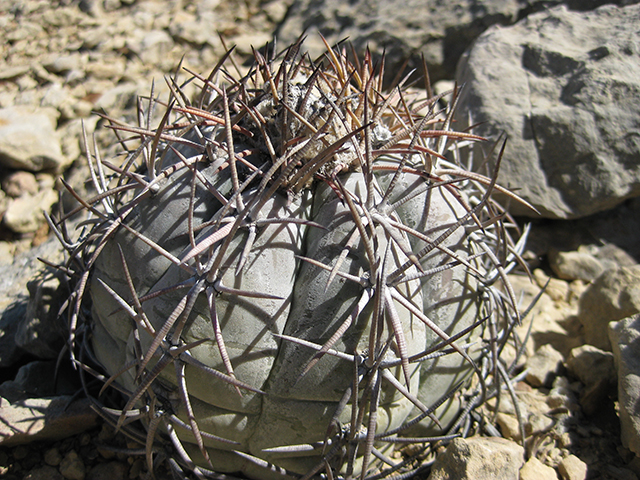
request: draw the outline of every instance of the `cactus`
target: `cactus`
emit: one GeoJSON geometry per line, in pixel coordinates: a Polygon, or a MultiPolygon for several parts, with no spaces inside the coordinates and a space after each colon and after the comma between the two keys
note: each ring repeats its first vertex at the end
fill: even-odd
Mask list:
{"type": "Polygon", "coordinates": [[[376,478],[396,472],[416,471],[434,443],[468,431],[471,411],[490,396],[498,394],[509,373],[499,356],[520,316],[505,273],[517,263],[524,239],[505,211],[490,198],[494,189],[522,201],[496,183],[497,171],[487,177],[463,168],[460,151],[482,137],[452,129],[457,90],[448,93],[451,107],[440,110],[442,96],[424,92],[406,87],[409,76],[383,94],[384,60],[375,65],[369,52],[360,60],[332,47],[316,63],[299,54],[300,42],[269,61],[257,51],[251,72],[238,79],[225,72],[230,53],[206,76],[195,74],[187,81],[201,86],[197,98],[187,98],[176,78],[169,80],[172,96],[166,104],[152,95],[140,103],[139,126],[132,127],[107,117],[126,151],[121,157],[107,161],[86,149],[96,196],[80,200],[78,209],[50,222],[71,255],[66,270],[75,273],[75,290],[68,308],[73,363],[105,382],[100,393],[88,392],[102,413],[118,428],[139,439],[142,424],[149,468],[169,445],[174,469],[187,468],[201,476],[238,472],[254,479],[317,478],[376,478]],[[66,233],[64,222],[83,209],[88,214],[73,242],[66,233]],[[395,445],[418,443],[417,456],[390,460],[395,445]],[[152,112],[164,109],[159,125],[151,128],[152,112]],[[107,392],[109,387],[123,395],[119,406],[107,392]]]}

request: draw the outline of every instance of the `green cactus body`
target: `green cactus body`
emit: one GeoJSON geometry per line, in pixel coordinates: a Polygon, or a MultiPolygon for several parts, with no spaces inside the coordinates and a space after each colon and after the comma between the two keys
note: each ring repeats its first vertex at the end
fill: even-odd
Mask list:
{"type": "MultiPolygon", "coordinates": [[[[131,151],[109,185],[94,176],[99,196],[87,202],[103,213],[82,242],[84,266],[70,325],[86,322],[89,342],[79,343],[73,328],[71,340],[88,349],[126,399],[116,424],[126,429],[125,414],[138,409],[148,430],[148,461],[167,436],[178,450],[178,462],[204,476],[209,470],[243,473],[254,479],[277,479],[330,474],[335,478],[366,478],[386,468],[379,460],[402,436],[435,436],[458,431],[464,401],[487,393],[486,377],[467,398],[455,393],[487,354],[481,318],[496,317],[499,330],[509,326],[519,317],[509,295],[487,292],[503,270],[502,249],[518,257],[496,207],[487,193],[495,183],[444,160],[446,141],[477,141],[481,138],[448,130],[450,113],[437,113],[435,101],[378,93],[379,79],[368,58],[357,68],[341,52],[328,51],[329,67],[320,70],[306,60],[292,61],[295,46],[278,68],[258,57],[258,73],[224,87],[205,81],[201,98],[212,97],[208,105],[175,107],[179,119],[155,129],[137,129],[143,146],[131,151]],[[85,283],[91,295],[91,316],[80,318],[85,283]],[[138,166],[139,152],[145,152],[146,161],[138,166]],[[176,136],[173,125],[181,125],[184,131],[176,136]],[[426,117],[414,113],[427,106],[426,117]]],[[[409,460],[396,468],[413,469],[409,460]]]]}

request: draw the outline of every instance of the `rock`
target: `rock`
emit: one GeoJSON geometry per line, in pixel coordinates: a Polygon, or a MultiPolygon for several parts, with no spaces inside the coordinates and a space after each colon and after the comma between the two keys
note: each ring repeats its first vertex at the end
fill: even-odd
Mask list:
{"type": "MultiPolygon", "coordinates": [[[[567,355],[571,349],[583,344],[584,340],[581,336],[581,325],[572,319],[577,313],[577,299],[573,298],[577,295],[578,286],[559,279],[551,278],[546,290],[540,297],[520,326],[515,329],[520,338],[525,339],[531,322],[531,331],[530,336],[533,341],[528,341],[526,345],[526,356],[534,355],[535,350],[546,344],[550,344],[563,355],[567,355]]],[[[520,301],[522,310],[527,309],[546,284],[549,278],[540,268],[533,271],[534,283],[526,276],[510,275],[509,279],[513,286],[516,296],[520,301]]]]}
{"type": "Polygon", "coordinates": [[[63,74],[69,71],[81,69],[85,60],[78,54],[73,54],[71,55],[55,55],[43,63],[43,67],[49,71],[56,74],[63,74]]]}
{"type": "Polygon", "coordinates": [[[86,476],[86,480],[127,480],[129,477],[127,464],[121,462],[113,461],[111,462],[98,464],[92,468],[86,476]]]}
{"type": "Polygon", "coordinates": [[[552,387],[546,399],[546,402],[549,408],[556,410],[561,409],[567,412],[573,412],[579,410],[579,406],[576,398],[569,381],[566,377],[559,376],[554,379],[552,387]]]}
{"type": "MultiPolygon", "coordinates": [[[[548,397],[544,395],[538,390],[533,389],[530,391],[517,391],[518,407],[523,423],[525,438],[545,432],[550,430],[554,424],[554,420],[549,412],[551,407],[547,403],[548,397]]],[[[521,443],[522,434],[518,420],[516,409],[510,396],[505,392],[501,397],[496,417],[496,421],[500,428],[503,437],[521,443]]],[[[495,400],[490,400],[488,404],[489,408],[495,411],[495,400]]]]}
{"type": "Polygon", "coordinates": [[[60,142],[55,133],[55,119],[58,114],[56,110],[48,108],[34,108],[23,106],[17,106],[0,109],[0,164],[4,167],[19,170],[27,170],[35,172],[46,170],[61,172],[70,163],[61,154],[60,142]]]}
{"type": "Polygon", "coordinates": [[[46,465],[44,466],[36,467],[27,474],[24,478],[24,480],[63,480],[64,478],[58,471],[57,469],[51,466],[46,465]]]}
{"type": "Polygon", "coordinates": [[[606,351],[611,351],[611,345],[607,331],[608,322],[620,320],[640,312],[640,265],[607,270],[586,289],[580,297],[578,317],[584,328],[584,336],[587,343],[606,351]]]}
{"type": "MultiPolygon", "coordinates": [[[[479,37],[461,60],[456,77],[459,84],[466,85],[459,102],[467,108],[458,110],[460,127],[481,122],[474,133],[496,139],[504,132],[509,139],[498,180],[506,187],[517,188],[518,194],[533,204],[545,218],[578,218],[611,208],[628,198],[640,195],[640,170],[637,166],[640,144],[637,133],[637,119],[640,114],[640,53],[636,43],[637,25],[640,18],[640,6],[632,5],[620,8],[610,4],[592,11],[576,12],[561,6],[532,15],[512,26],[504,28],[492,27],[479,37]]],[[[509,210],[516,215],[535,216],[534,211],[510,201],[509,210]]],[[[484,158],[478,144],[473,158],[484,158]]],[[[495,160],[490,160],[490,173],[495,160]]]]}
{"type": "Polygon", "coordinates": [[[526,376],[526,380],[531,386],[536,387],[544,386],[549,387],[552,385],[554,379],[558,373],[563,361],[563,356],[548,343],[539,348],[534,355],[529,358],[525,364],[528,371],[526,376]]]}
{"type": "Polygon", "coordinates": [[[521,3],[515,0],[489,1],[478,4],[474,2],[456,1],[453,5],[449,2],[432,2],[427,5],[421,0],[411,0],[403,3],[403,7],[399,9],[395,3],[382,0],[360,0],[348,2],[337,0],[298,0],[292,4],[285,20],[276,33],[278,40],[287,44],[293,42],[304,32],[308,36],[305,44],[314,58],[324,50],[318,32],[325,36],[330,44],[334,44],[348,37],[358,51],[363,51],[367,46],[374,52],[386,51],[387,68],[392,78],[405,60],[410,60],[408,68],[421,68],[420,54],[424,54],[432,81],[453,77],[455,66],[459,57],[477,36],[492,24],[508,24],[516,21],[521,3]]]}
{"type": "Polygon", "coordinates": [[[34,361],[26,364],[19,368],[18,372],[14,380],[3,382],[0,386],[0,396],[12,403],[31,397],[34,398],[41,398],[55,395],[56,361],[34,361]]]}
{"type": "MultiPolygon", "coordinates": [[[[547,403],[547,397],[534,388],[529,391],[517,390],[518,407],[523,423],[525,438],[547,431],[553,426],[554,421],[549,414],[550,407],[547,403]]],[[[504,437],[519,443],[521,442],[522,434],[518,421],[517,412],[511,397],[505,392],[501,397],[496,420],[501,432],[504,437]]],[[[490,400],[488,404],[490,409],[495,410],[495,400],[490,400]]]]}
{"type": "Polygon", "coordinates": [[[23,75],[28,73],[30,71],[30,67],[25,64],[23,65],[16,65],[3,69],[0,73],[0,81],[12,80],[23,75]]]}
{"type": "Polygon", "coordinates": [[[249,54],[254,48],[259,49],[263,47],[266,43],[272,40],[272,36],[268,33],[264,32],[256,32],[251,34],[245,34],[234,38],[233,40],[237,50],[246,54],[249,54]]]}
{"type": "Polygon", "coordinates": [[[174,44],[172,37],[168,33],[163,30],[153,30],[145,32],[144,30],[138,30],[131,33],[135,33],[131,38],[127,40],[127,47],[138,56],[139,56],[143,63],[149,65],[151,64],[156,65],[162,64],[167,58],[168,52],[173,48],[174,44]]]}
{"type": "Polygon", "coordinates": [[[536,458],[532,456],[520,470],[520,475],[519,480],[557,480],[557,476],[555,470],[549,466],[545,465],[536,458]]]}
{"type": "MultiPolygon", "coordinates": [[[[174,20],[169,27],[169,31],[174,39],[178,41],[200,46],[207,44],[216,45],[219,41],[214,31],[206,27],[207,22],[212,21],[208,14],[207,16],[190,14],[185,12],[181,12],[174,20]]],[[[213,11],[208,13],[213,16],[213,11]]]]}
{"type": "Polygon", "coordinates": [[[8,174],[2,181],[2,189],[7,195],[14,198],[19,197],[25,194],[29,194],[33,195],[37,193],[38,189],[38,183],[34,174],[26,171],[18,171],[8,174]]]}
{"type": "MultiPolygon", "coordinates": [[[[27,353],[15,344],[15,335],[19,325],[20,319],[23,318],[26,312],[26,302],[17,300],[16,302],[3,306],[0,318],[0,367],[10,367],[19,361],[27,353]]],[[[4,269],[0,265],[0,270],[4,269]]]]}
{"type": "Polygon", "coordinates": [[[56,191],[49,189],[44,189],[34,195],[25,194],[10,201],[4,215],[3,222],[4,226],[16,233],[22,234],[35,232],[45,221],[43,212],[50,212],[52,207],[58,200],[58,195],[56,191]]]}
{"type": "Polygon", "coordinates": [[[75,450],[71,450],[65,455],[60,464],[59,469],[64,478],[68,480],[84,480],[86,473],[86,469],[84,463],[75,450]]]}
{"type": "MultiPolygon", "coordinates": [[[[56,108],[60,115],[61,124],[65,125],[67,121],[78,117],[90,115],[91,104],[83,100],[77,98],[67,86],[57,82],[49,85],[47,89],[43,92],[43,97],[41,101],[41,105],[56,108]]],[[[65,143],[66,139],[60,129],[58,132],[62,143],[61,145],[62,153],[68,158],[74,159],[65,152],[65,143]]]]}
{"type": "MultiPolygon", "coordinates": [[[[634,198],[626,201],[613,209],[576,220],[550,220],[544,219],[534,220],[533,227],[528,239],[525,253],[533,262],[541,260],[552,250],[561,251],[576,251],[589,254],[594,257],[607,269],[619,266],[631,266],[640,263],[640,243],[635,239],[640,238],[640,198],[634,198]]],[[[536,268],[538,264],[530,263],[531,267],[536,268]]]]}
{"type": "Polygon", "coordinates": [[[579,251],[563,252],[552,250],[549,254],[549,260],[551,268],[558,277],[565,280],[574,280],[579,279],[587,282],[592,281],[596,278],[604,271],[604,267],[598,259],[588,253],[579,251]]]}
{"type": "Polygon", "coordinates": [[[640,457],[640,410],[638,406],[640,402],[640,345],[640,314],[616,322],[612,322],[609,326],[609,333],[618,374],[618,391],[619,413],[621,428],[621,439],[624,446],[640,457]]]}
{"type": "Polygon", "coordinates": [[[584,346],[573,349],[566,363],[567,371],[580,380],[585,386],[584,390],[580,393],[580,403],[585,414],[592,415],[600,411],[602,405],[616,388],[616,373],[613,354],[610,352],[606,352],[590,345],[584,345],[584,346]]]}
{"type": "Polygon", "coordinates": [[[563,480],[586,480],[587,476],[587,465],[577,457],[574,455],[570,455],[565,458],[559,463],[558,468],[560,474],[563,480]]]}
{"type": "Polygon", "coordinates": [[[60,274],[49,270],[44,270],[34,279],[27,283],[27,288],[30,294],[24,320],[20,322],[15,337],[16,344],[31,355],[43,359],[57,359],[60,351],[64,348],[67,335],[66,331],[65,320],[58,316],[59,312],[69,293],[61,287],[60,274]]]}
{"type": "Polygon", "coordinates": [[[136,83],[122,83],[106,91],[102,92],[100,97],[96,102],[96,107],[111,111],[115,110],[120,111],[135,101],[136,96],[140,91],[140,85],[136,83]]]}
{"type": "Polygon", "coordinates": [[[16,344],[15,338],[18,330],[26,318],[28,299],[27,283],[39,274],[43,269],[44,265],[37,257],[45,258],[53,263],[61,263],[63,259],[63,251],[57,239],[53,237],[41,245],[26,252],[21,253],[15,256],[12,263],[0,265],[0,367],[8,367],[17,363],[26,352],[16,344]]]}
{"type": "Polygon", "coordinates": [[[95,427],[98,423],[98,416],[90,407],[90,401],[86,399],[72,401],[73,396],[61,396],[52,398],[32,398],[11,404],[5,398],[0,398],[0,416],[3,420],[0,424],[0,445],[6,447],[30,443],[36,441],[48,441],[59,440],[95,427]]]}
{"type": "Polygon", "coordinates": [[[496,424],[500,427],[500,431],[503,437],[509,440],[512,440],[516,442],[521,442],[522,436],[520,428],[520,424],[516,415],[500,412],[496,416],[496,424]]]}
{"type": "Polygon", "coordinates": [[[569,285],[567,281],[547,276],[542,269],[538,268],[533,271],[533,277],[537,284],[541,288],[545,288],[545,293],[549,296],[556,302],[564,302],[568,299],[569,289],[569,285]]]}
{"type": "Polygon", "coordinates": [[[524,464],[524,449],[519,445],[506,439],[495,437],[472,437],[467,439],[461,438],[455,438],[448,446],[445,452],[437,457],[428,480],[518,480],[520,467],[524,464]]]}
{"type": "Polygon", "coordinates": [[[640,236],[640,198],[634,198],[625,202],[614,209],[585,219],[585,225],[576,225],[587,231],[597,242],[601,247],[597,249],[596,257],[603,262],[607,260],[616,262],[619,266],[629,266],[640,263],[640,244],[637,240],[640,236]]]}
{"type": "MultiPolygon", "coordinates": [[[[13,253],[15,249],[12,242],[6,241],[0,241],[0,264],[10,264],[13,260],[13,253]]],[[[0,196],[1,197],[1,193],[0,196]]]]}
{"type": "Polygon", "coordinates": [[[61,453],[57,447],[53,447],[45,451],[44,456],[44,460],[47,465],[54,466],[58,466],[62,459],[61,453]]]}
{"type": "Polygon", "coordinates": [[[638,480],[638,477],[635,472],[630,469],[626,468],[622,468],[613,466],[609,466],[608,470],[611,475],[617,480],[638,480]]]}

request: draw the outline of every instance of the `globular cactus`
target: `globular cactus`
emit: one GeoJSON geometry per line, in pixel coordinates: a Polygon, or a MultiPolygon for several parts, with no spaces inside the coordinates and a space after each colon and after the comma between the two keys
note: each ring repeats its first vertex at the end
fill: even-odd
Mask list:
{"type": "Polygon", "coordinates": [[[173,95],[166,104],[151,96],[140,110],[140,125],[134,128],[110,119],[126,151],[119,160],[102,160],[97,151],[88,158],[96,196],[80,202],[89,215],[74,243],[60,226],[68,216],[51,222],[72,255],[67,268],[78,274],[70,308],[70,344],[75,363],[125,395],[119,411],[96,394],[94,400],[119,429],[128,430],[138,418],[146,428],[147,459],[151,467],[162,445],[173,443],[174,461],[203,477],[218,472],[239,472],[255,479],[314,478],[373,478],[421,469],[414,457],[389,459],[395,444],[418,443],[428,453],[431,444],[469,431],[471,410],[499,391],[508,373],[499,356],[520,316],[505,274],[518,261],[522,243],[511,240],[517,230],[490,194],[498,188],[495,177],[472,173],[461,164],[460,149],[483,138],[453,129],[454,90],[450,108],[439,110],[440,97],[404,87],[409,77],[383,94],[383,67],[374,65],[370,54],[350,60],[344,49],[330,48],[317,63],[300,54],[298,43],[270,61],[257,52],[255,65],[245,77],[233,78],[224,68],[228,55],[206,76],[194,74],[189,81],[201,86],[197,98],[187,98],[175,79],[169,82],[173,95]],[[151,128],[152,110],[165,109],[158,127],[151,128]]]}

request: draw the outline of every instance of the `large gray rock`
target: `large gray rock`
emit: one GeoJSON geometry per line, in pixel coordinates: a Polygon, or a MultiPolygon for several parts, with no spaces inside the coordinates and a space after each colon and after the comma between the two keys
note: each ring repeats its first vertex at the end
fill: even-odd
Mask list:
{"type": "MultiPolygon", "coordinates": [[[[640,21],[640,6],[635,5],[622,8],[607,5],[587,13],[570,11],[564,6],[530,16],[513,26],[506,28],[493,27],[483,34],[461,61],[457,76],[459,82],[464,84],[459,121],[463,125],[484,121],[474,132],[494,138],[504,131],[509,139],[499,182],[514,189],[537,208],[543,216],[551,218],[576,218],[611,208],[626,199],[640,194],[640,50],[637,40],[637,26],[640,21]]],[[[532,215],[531,211],[513,203],[510,210],[515,214],[532,215]]]]}
{"type": "Polygon", "coordinates": [[[640,457],[640,329],[640,315],[636,315],[617,322],[611,323],[609,327],[609,335],[613,348],[613,352],[618,374],[618,388],[619,414],[621,426],[621,437],[623,445],[640,457]]]}

